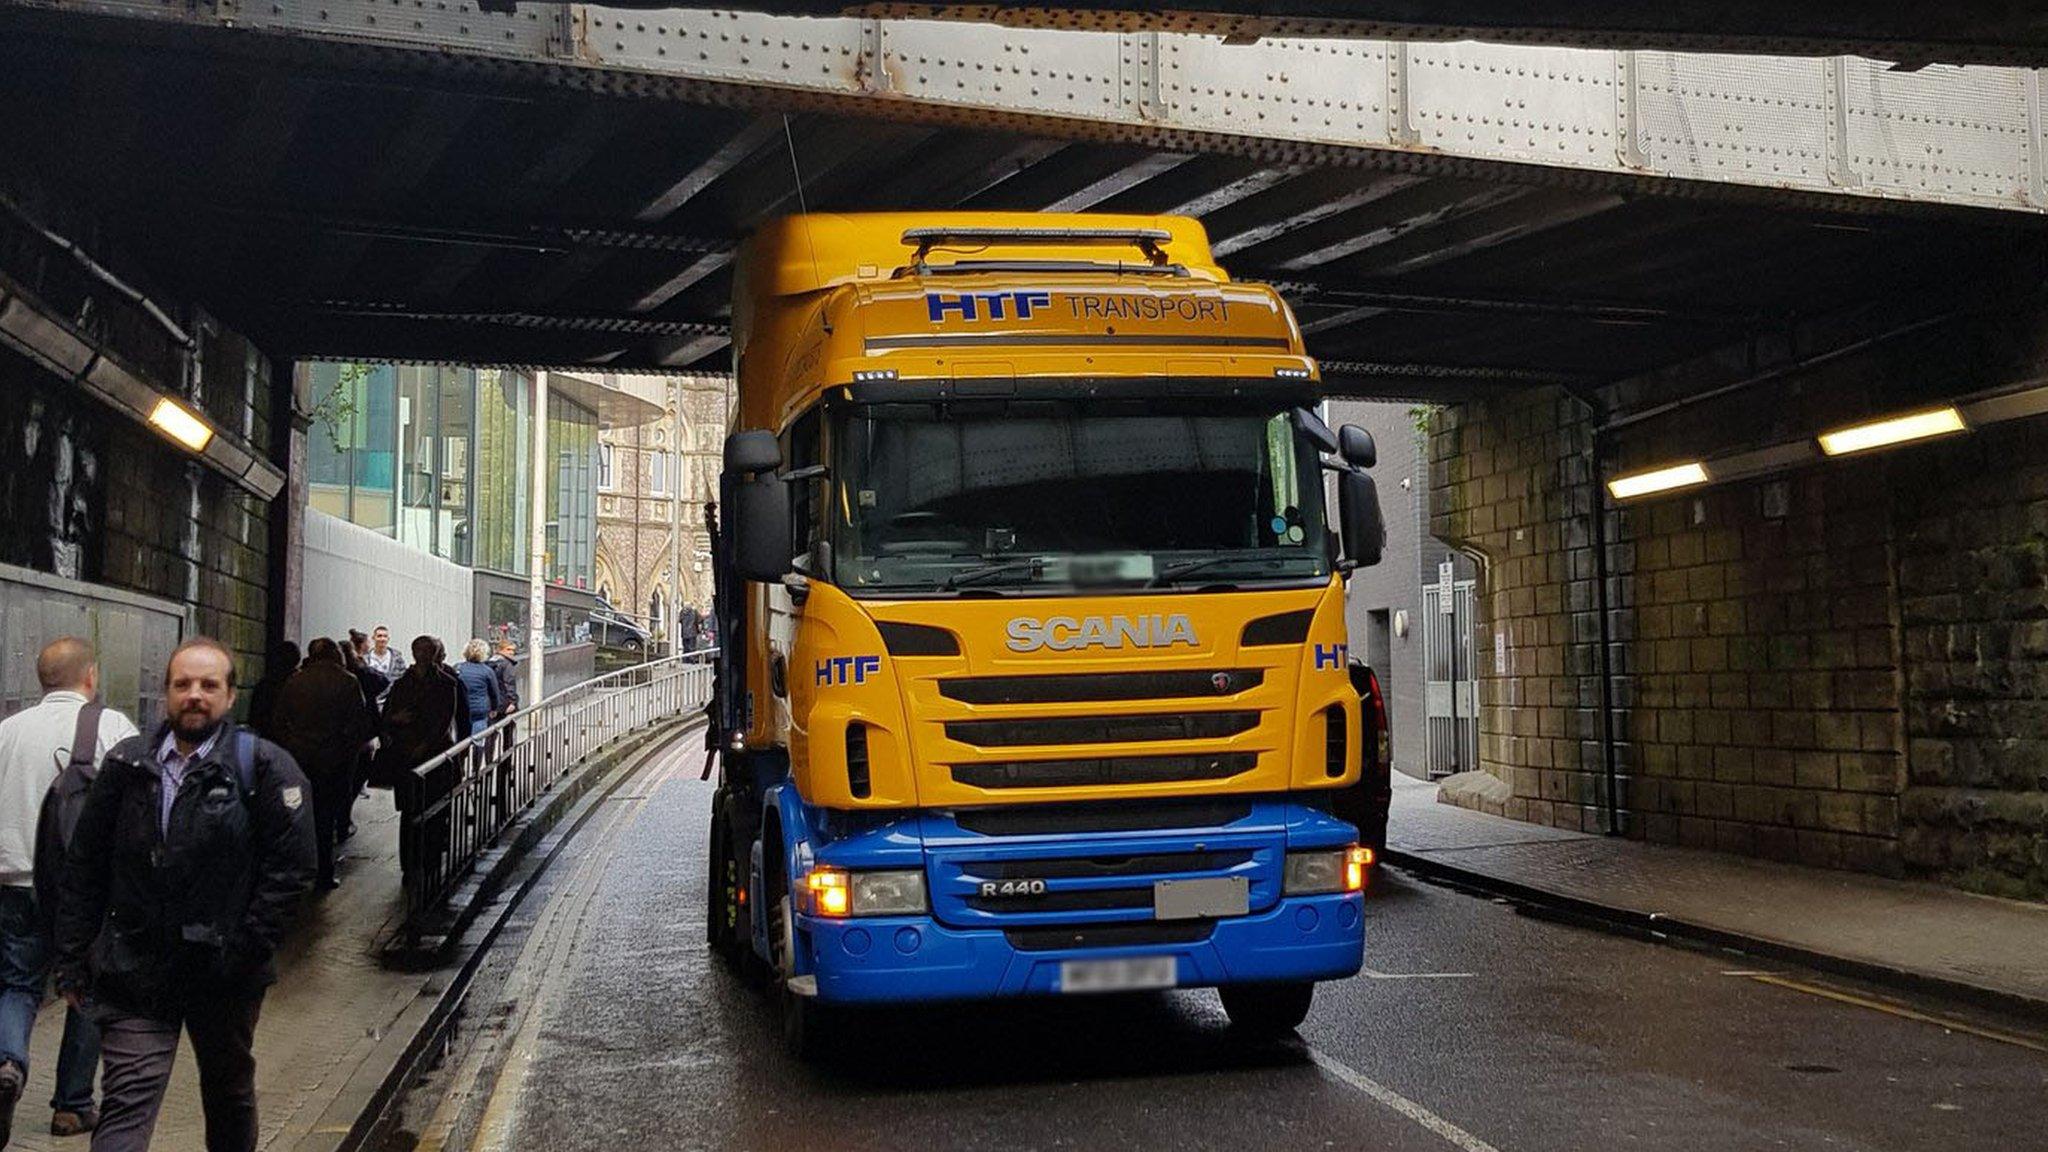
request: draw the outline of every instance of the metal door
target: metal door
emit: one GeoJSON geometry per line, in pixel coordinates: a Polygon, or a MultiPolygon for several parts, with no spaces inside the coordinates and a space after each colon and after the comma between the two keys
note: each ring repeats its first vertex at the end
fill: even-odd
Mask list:
{"type": "Polygon", "coordinates": [[[1474,581],[1467,580],[1454,583],[1450,613],[1443,610],[1441,585],[1433,583],[1423,585],[1423,634],[1426,682],[1425,699],[1425,762],[1431,779],[1478,767],[1477,696],[1472,644],[1472,623],[1474,611],[1474,581]]]}
{"type": "Polygon", "coordinates": [[[80,582],[0,564],[0,715],[8,715],[35,702],[42,695],[35,671],[36,656],[47,642],[66,635],[82,636],[94,642],[101,666],[101,697],[147,731],[163,716],[163,673],[170,655],[187,631],[187,617],[182,606],[122,590],[80,582]]]}

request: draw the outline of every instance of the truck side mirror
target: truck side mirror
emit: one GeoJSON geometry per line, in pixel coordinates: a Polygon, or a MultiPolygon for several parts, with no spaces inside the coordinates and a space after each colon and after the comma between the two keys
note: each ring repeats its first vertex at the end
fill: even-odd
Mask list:
{"type": "Polygon", "coordinates": [[[788,482],[774,474],[781,464],[780,447],[772,433],[756,430],[732,434],[725,443],[725,462],[732,491],[726,529],[734,534],[735,567],[744,579],[766,583],[777,582],[792,569],[791,516],[788,482]]]}
{"type": "MultiPolygon", "coordinates": [[[[1350,567],[1369,567],[1379,563],[1385,546],[1386,529],[1374,479],[1364,471],[1348,470],[1338,475],[1338,497],[1341,537],[1345,559],[1350,567]]],[[[1347,433],[1356,429],[1346,428],[1347,433]]]]}
{"type": "Polygon", "coordinates": [[[1355,468],[1368,469],[1376,464],[1376,444],[1370,432],[1357,425],[1345,425],[1339,433],[1339,454],[1345,462],[1355,468]]]}
{"type": "Polygon", "coordinates": [[[1315,411],[1305,408],[1294,409],[1294,419],[1298,428],[1307,435],[1318,452],[1324,454],[1334,453],[1338,450],[1339,444],[1337,436],[1315,411]]]}

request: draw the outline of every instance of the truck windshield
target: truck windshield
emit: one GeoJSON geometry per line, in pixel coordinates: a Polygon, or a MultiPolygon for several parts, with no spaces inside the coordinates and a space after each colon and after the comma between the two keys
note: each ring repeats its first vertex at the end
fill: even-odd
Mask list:
{"type": "Polygon", "coordinates": [[[1319,460],[1288,409],[1275,405],[1219,409],[1215,402],[1149,401],[875,405],[846,411],[836,423],[829,503],[834,581],[847,589],[922,590],[1236,585],[1326,577],[1330,569],[1319,460]]]}

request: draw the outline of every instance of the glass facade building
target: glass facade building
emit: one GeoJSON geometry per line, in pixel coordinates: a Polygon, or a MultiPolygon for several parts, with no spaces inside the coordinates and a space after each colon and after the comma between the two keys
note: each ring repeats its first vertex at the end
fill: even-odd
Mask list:
{"type": "MultiPolygon", "coordinates": [[[[525,464],[531,431],[531,377],[523,372],[444,366],[315,362],[306,365],[315,409],[307,440],[310,506],[462,565],[522,578],[526,572],[531,477],[525,464]]],[[[548,582],[588,590],[594,582],[597,525],[598,413],[570,397],[551,390],[548,405],[548,448],[554,464],[546,476],[548,582]]]]}

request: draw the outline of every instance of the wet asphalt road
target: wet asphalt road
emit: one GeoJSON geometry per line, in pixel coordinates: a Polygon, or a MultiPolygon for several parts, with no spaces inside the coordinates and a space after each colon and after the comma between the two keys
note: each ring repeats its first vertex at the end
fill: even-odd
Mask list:
{"type": "Polygon", "coordinates": [[[1626,939],[1535,918],[1501,903],[1380,872],[1368,902],[1367,974],[1321,988],[1299,1043],[1249,1050],[1231,1040],[1212,992],[939,1008],[870,1018],[855,1060],[813,1069],[784,1057],[770,1007],[708,956],[702,943],[703,855],[709,790],[685,746],[644,766],[605,801],[518,910],[473,989],[458,1041],[436,1075],[406,1101],[404,1127],[386,1148],[587,1150],[710,1149],[1336,1148],[1544,1152],[1598,1148],[2048,1150],[2048,1040],[2018,1024],[1935,1003],[1850,1004],[1822,992],[1891,999],[1797,970],[1626,939]]]}

